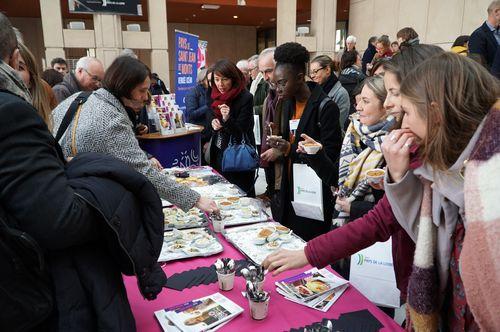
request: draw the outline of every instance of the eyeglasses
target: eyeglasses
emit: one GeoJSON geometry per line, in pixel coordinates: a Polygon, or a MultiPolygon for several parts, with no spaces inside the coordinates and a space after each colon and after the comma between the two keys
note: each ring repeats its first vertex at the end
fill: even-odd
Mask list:
{"type": "Polygon", "coordinates": [[[101,79],[97,76],[90,73],[87,69],[83,68],[82,68],[91,78],[93,81],[98,82],[100,83],[101,81],[101,79]]]}
{"type": "Polygon", "coordinates": [[[323,67],[313,70],[311,70],[310,74],[311,78],[312,76],[316,76],[318,72],[326,68],[327,67],[323,67]]]}

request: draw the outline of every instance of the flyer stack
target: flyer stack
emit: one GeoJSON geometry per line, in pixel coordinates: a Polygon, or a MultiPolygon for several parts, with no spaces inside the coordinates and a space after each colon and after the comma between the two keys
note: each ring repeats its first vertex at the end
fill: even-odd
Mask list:
{"type": "Polygon", "coordinates": [[[348,287],[348,281],[338,277],[332,273],[325,269],[318,270],[316,267],[300,274],[276,282],[277,292],[282,295],[288,300],[311,308],[325,312],[331,307],[348,287]]]}
{"type": "Polygon", "coordinates": [[[154,127],[163,135],[167,135],[187,131],[183,115],[183,113],[175,103],[175,94],[167,94],[165,95],[156,95],[152,96],[151,104],[148,108],[148,118],[150,125],[154,124],[154,127]]]}

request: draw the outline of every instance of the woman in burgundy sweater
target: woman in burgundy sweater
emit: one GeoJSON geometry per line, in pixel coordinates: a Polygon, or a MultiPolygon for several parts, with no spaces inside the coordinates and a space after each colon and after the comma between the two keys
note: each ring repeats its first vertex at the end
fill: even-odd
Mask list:
{"type": "MultiPolygon", "coordinates": [[[[338,260],[349,256],[378,242],[387,241],[392,235],[392,254],[397,286],[401,293],[401,298],[406,300],[406,291],[411,270],[415,245],[411,239],[398,223],[385,194],[373,209],[361,217],[343,226],[308,241],[307,246],[302,250],[292,251],[282,249],[268,256],[263,263],[264,267],[275,275],[287,270],[300,268],[308,264],[320,268],[324,267],[338,260]]],[[[434,55],[444,52],[440,47],[421,44],[410,47],[393,57],[392,61],[384,65],[385,72],[384,79],[384,84],[387,91],[387,98],[384,104],[388,112],[395,113],[400,112],[401,102],[399,92],[400,85],[405,76],[419,63],[434,55]]],[[[330,160],[323,158],[320,163],[313,162],[319,166],[310,165],[321,177],[334,167],[334,163],[330,160]]],[[[417,155],[417,151],[413,150],[411,156],[410,168],[416,168],[421,165],[417,155]]]]}

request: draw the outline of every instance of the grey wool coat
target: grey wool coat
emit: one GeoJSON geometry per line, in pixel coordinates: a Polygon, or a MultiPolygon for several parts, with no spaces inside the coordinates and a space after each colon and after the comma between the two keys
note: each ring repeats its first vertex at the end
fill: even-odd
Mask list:
{"type": "MultiPolygon", "coordinates": [[[[124,162],[147,177],[155,187],[161,197],[174,204],[185,211],[193,207],[199,199],[200,195],[186,186],[179,184],[152,166],[145,153],[140,147],[134,133],[132,124],[122,103],[114,95],[102,88],[92,93],[81,109],[75,134],[77,153],[88,152],[96,152],[110,155],[124,162]]],[[[52,112],[54,122],[53,133],[55,135],[72,101],[77,97],[76,93],[58,105],[52,112]]],[[[66,157],[71,156],[72,129],[75,123],[74,119],[59,142],[66,157]]]]}

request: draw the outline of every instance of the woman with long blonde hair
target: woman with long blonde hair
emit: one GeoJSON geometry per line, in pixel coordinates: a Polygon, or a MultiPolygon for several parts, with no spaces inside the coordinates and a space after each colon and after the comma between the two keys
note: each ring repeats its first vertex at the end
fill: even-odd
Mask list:
{"type": "Polygon", "coordinates": [[[453,331],[498,331],[500,327],[497,313],[500,296],[499,287],[490,287],[498,283],[498,272],[500,268],[497,255],[500,249],[500,212],[498,208],[500,156],[499,144],[500,138],[500,86],[499,82],[482,67],[470,59],[453,53],[443,53],[425,61],[406,77],[401,87],[401,108],[404,114],[402,129],[393,131],[383,143],[382,148],[387,165],[385,191],[395,216],[400,224],[416,243],[413,271],[409,280],[407,301],[411,320],[407,325],[418,331],[448,330],[453,331]],[[409,169],[410,151],[417,144],[422,165],[415,169],[409,169]]]}
{"type": "Polygon", "coordinates": [[[19,43],[20,56],[19,63],[19,72],[25,84],[29,90],[32,96],[32,104],[49,128],[50,131],[52,127],[52,118],[51,114],[52,110],[49,93],[45,85],[47,85],[50,91],[50,86],[45,82],[41,78],[38,66],[32,53],[23,43],[19,43]]]}

